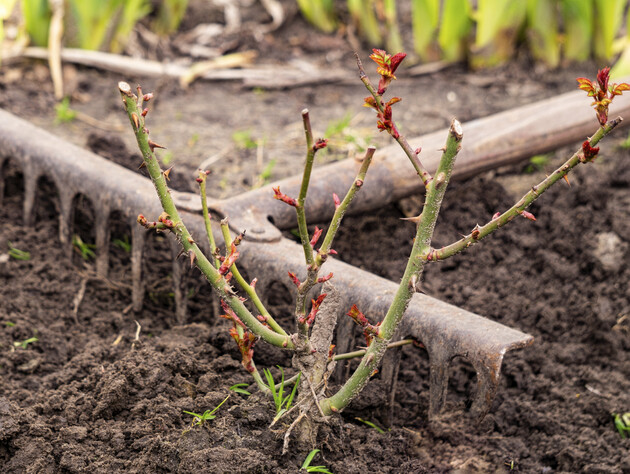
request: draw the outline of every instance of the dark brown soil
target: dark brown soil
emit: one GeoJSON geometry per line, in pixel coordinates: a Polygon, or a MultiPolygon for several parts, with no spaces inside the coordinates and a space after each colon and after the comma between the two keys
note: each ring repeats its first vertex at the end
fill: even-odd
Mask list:
{"type": "MultiPolygon", "coordinates": [[[[175,322],[168,247],[160,237],[154,237],[147,261],[147,292],[142,313],[130,312],[129,254],[119,246],[111,244],[112,266],[108,281],[96,276],[92,261],[86,262],[75,252],[70,260],[58,243],[56,198],[42,193],[35,228],[25,228],[21,221],[22,186],[20,173],[10,168],[0,217],[0,472],[147,472],[189,472],[296,473],[307,453],[291,451],[282,457],[283,427],[267,429],[274,415],[271,400],[229,392],[231,385],[249,381],[224,321],[217,318],[216,302],[194,270],[188,275],[189,319],[184,326],[175,322]],[[203,413],[231,395],[213,419],[199,428],[183,410],[203,413]],[[31,252],[30,261],[6,259],[9,240],[14,247],[31,252]],[[38,340],[19,348],[19,343],[33,337],[38,340]]],[[[428,359],[421,350],[405,348],[392,429],[381,434],[356,420],[356,416],[381,424],[378,407],[382,400],[378,380],[323,434],[315,447],[323,450],[313,464],[327,466],[333,473],[549,472],[629,473],[629,444],[614,429],[611,413],[630,411],[630,191],[629,152],[618,147],[622,133],[602,146],[602,158],[576,171],[570,188],[562,184],[541,198],[532,209],[538,221],[518,220],[469,252],[427,268],[422,288],[424,292],[535,336],[535,346],[506,355],[500,389],[491,413],[477,426],[466,413],[467,398],[475,384],[473,369],[461,360],[452,365],[448,404],[441,419],[428,423],[428,359]],[[610,249],[601,242],[617,242],[610,249]]],[[[320,86],[285,92],[245,93],[237,84],[198,84],[185,92],[168,81],[155,84],[167,96],[153,112],[157,130],[168,130],[170,116],[186,103],[207,131],[199,141],[216,150],[234,131],[260,125],[269,138],[264,159],[280,156],[274,179],[297,172],[302,145],[293,133],[300,108],[309,104],[326,122],[361,106],[362,87],[320,86]],[[217,125],[216,98],[230,105],[234,112],[217,125]],[[252,117],[273,117],[258,124],[252,117]]],[[[492,72],[474,76],[460,67],[410,81],[401,80],[398,94],[405,97],[407,131],[414,135],[444,126],[454,113],[464,121],[573,88],[572,78],[595,70],[590,66],[554,72],[534,70],[523,61],[492,72]],[[432,100],[417,101],[413,92],[419,89],[432,100]]],[[[413,236],[413,226],[398,219],[415,205],[413,200],[364,216],[348,217],[335,247],[346,261],[394,280],[400,278],[413,236]]],[[[447,244],[513,203],[517,190],[527,190],[545,171],[527,175],[519,165],[450,185],[434,244],[447,244]]],[[[53,124],[51,89],[38,67],[25,65],[25,83],[3,83],[0,105],[133,168],[139,160],[129,146],[129,133],[101,132],[74,124],[64,127],[53,124]]],[[[86,113],[120,115],[116,96],[98,93],[117,84],[119,76],[78,69],[78,88],[94,100],[76,105],[86,113]]],[[[232,146],[230,158],[217,163],[216,195],[252,187],[251,152],[232,146]],[[220,188],[220,176],[229,182],[220,188]]],[[[304,25],[296,18],[281,34],[299,40],[289,52],[280,50],[284,42],[275,37],[276,56],[308,54],[322,37],[303,36],[304,25]]],[[[77,202],[76,232],[87,242],[93,241],[90,204],[77,202]]],[[[188,142],[190,130],[178,147],[194,156],[180,166],[192,169],[208,155],[188,142]]],[[[260,346],[256,358],[263,368],[291,363],[260,346]]],[[[550,172],[571,150],[560,150],[544,168],[550,172]]],[[[129,228],[113,228],[114,237],[124,240],[129,228]]],[[[346,45],[335,65],[351,58],[346,45]]],[[[286,308],[287,298],[279,296],[273,307],[286,308]]],[[[182,171],[180,188],[188,186],[182,171]]]]}

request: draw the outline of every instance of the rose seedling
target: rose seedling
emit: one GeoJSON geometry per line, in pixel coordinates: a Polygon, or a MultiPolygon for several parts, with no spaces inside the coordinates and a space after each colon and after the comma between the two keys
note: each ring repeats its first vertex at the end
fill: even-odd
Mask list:
{"type": "Polygon", "coordinates": [[[154,152],[162,147],[149,138],[144,103],[154,97],[138,88],[136,94],[127,83],[119,82],[119,90],[146,167],[164,211],[154,222],[139,215],[138,223],[146,228],[171,233],[177,238],[190,263],[201,271],[220,300],[224,319],[231,321],[230,333],[240,351],[243,367],[252,376],[260,391],[274,398],[276,413],[274,422],[294,414],[285,434],[284,451],[288,446],[291,432],[297,427],[299,440],[304,447],[316,436],[318,425],[344,409],[355,399],[378,370],[380,363],[388,348],[415,341],[392,341],[427,264],[450,258],[476,244],[514,219],[521,217],[533,222],[537,218],[527,209],[538,197],[578,165],[592,162],[599,154],[598,142],[621,122],[620,118],[608,120],[608,107],[615,97],[630,88],[629,84],[609,84],[607,68],[599,72],[595,83],[580,77],[579,86],[595,99],[594,105],[600,126],[565,163],[536,185],[510,208],[496,214],[485,224],[472,226],[469,233],[451,244],[438,248],[432,246],[433,232],[464,136],[461,124],[454,119],[448,131],[438,168],[431,173],[421,162],[421,149],[412,147],[396,122],[394,113],[402,99],[398,97],[385,97],[406,54],[392,54],[376,49],[370,57],[377,64],[378,86],[372,84],[357,54],[358,75],[369,93],[363,104],[375,111],[377,129],[388,134],[399,144],[424,187],[425,201],[421,214],[409,220],[416,226],[416,233],[406,268],[388,311],[381,321],[374,322],[360,301],[348,308],[340,308],[333,274],[324,270],[327,259],[334,254],[333,242],[345,214],[354,198],[363,185],[376,148],[370,146],[362,158],[356,177],[344,196],[331,195],[330,204],[336,210],[325,231],[317,227],[311,235],[307,225],[305,205],[316,152],[327,147],[328,140],[314,137],[308,110],[302,112],[307,154],[298,195],[288,195],[279,187],[273,188],[273,199],[294,209],[297,219],[297,230],[306,267],[277,276],[295,285],[294,327],[283,328],[263,303],[256,290],[257,279],[246,281],[239,269],[239,246],[245,237],[244,228],[236,238],[231,234],[227,217],[220,221],[225,250],[216,245],[206,201],[206,179],[209,171],[200,170],[198,178],[209,253],[204,253],[185,225],[168,189],[170,169],[162,170],[154,152]],[[254,347],[262,341],[293,354],[293,368],[300,374],[289,397],[284,396],[285,379],[281,368],[281,382],[277,385],[268,369],[264,370],[265,382],[254,361],[254,347]],[[365,348],[349,354],[336,354],[332,342],[337,315],[345,313],[358,325],[365,337],[365,348]],[[337,361],[359,356],[362,360],[342,386],[334,388],[328,382],[337,361]],[[312,293],[323,284],[318,296],[312,293]]]}

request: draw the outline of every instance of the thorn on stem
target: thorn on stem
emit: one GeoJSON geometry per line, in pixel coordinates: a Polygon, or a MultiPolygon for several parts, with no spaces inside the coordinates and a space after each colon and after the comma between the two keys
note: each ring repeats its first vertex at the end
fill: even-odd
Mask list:
{"type": "MultiPolygon", "coordinates": [[[[152,153],[156,148],[165,149],[167,148],[163,146],[156,143],[149,139],[148,142],[149,147],[152,153]]],[[[147,132],[145,133],[148,133],[148,129],[147,132]]]]}
{"type": "Polygon", "coordinates": [[[411,217],[400,218],[400,220],[409,221],[414,223],[417,224],[421,221],[422,214],[419,215],[411,217]]]}

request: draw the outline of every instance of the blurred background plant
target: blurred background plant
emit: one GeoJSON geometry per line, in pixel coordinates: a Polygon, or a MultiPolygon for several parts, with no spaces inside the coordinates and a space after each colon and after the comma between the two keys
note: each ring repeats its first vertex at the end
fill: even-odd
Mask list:
{"type": "Polygon", "coordinates": [[[491,67],[505,62],[513,57],[518,47],[525,46],[533,58],[550,67],[556,67],[567,61],[583,61],[591,58],[608,63],[621,55],[612,75],[630,74],[630,38],[629,33],[630,11],[627,0],[358,0],[337,1],[333,5],[330,0],[298,0],[298,5],[306,19],[321,31],[330,32],[334,25],[343,26],[343,11],[350,13],[346,21],[354,32],[371,47],[385,47],[392,52],[410,48],[411,44],[418,61],[466,61],[474,68],[491,67]],[[409,44],[404,43],[400,33],[405,22],[410,22],[411,38],[405,38],[409,44]],[[316,11],[326,12],[315,16],[316,11]]]}
{"type": "MultiPolygon", "coordinates": [[[[167,35],[177,31],[188,6],[188,0],[66,0],[62,2],[64,13],[64,42],[66,46],[90,50],[105,50],[113,52],[121,52],[137,23],[150,16],[154,17],[152,24],[153,31],[160,35],[167,35]]],[[[3,25],[14,11],[20,18],[20,33],[26,37],[31,45],[44,47],[48,46],[50,25],[53,14],[52,1],[44,0],[0,0],[0,19],[3,25]]],[[[5,38],[0,24],[0,41],[5,38]]]]}
{"type": "MultiPolygon", "coordinates": [[[[465,61],[474,68],[491,67],[508,61],[518,51],[528,50],[534,59],[550,67],[557,67],[565,62],[582,61],[592,58],[607,64],[619,57],[612,77],[630,74],[630,0],[313,0],[294,0],[303,17],[323,33],[347,32],[348,36],[364,42],[367,47],[385,47],[391,51],[414,50],[416,61],[465,61]]],[[[156,34],[163,36],[177,31],[189,6],[189,0],[64,0],[64,45],[86,49],[121,52],[137,24],[141,21],[156,34]]],[[[4,23],[15,11],[20,16],[20,32],[35,46],[47,46],[53,9],[51,0],[0,0],[0,20],[4,23]]],[[[5,36],[0,24],[0,40],[5,36]]]]}

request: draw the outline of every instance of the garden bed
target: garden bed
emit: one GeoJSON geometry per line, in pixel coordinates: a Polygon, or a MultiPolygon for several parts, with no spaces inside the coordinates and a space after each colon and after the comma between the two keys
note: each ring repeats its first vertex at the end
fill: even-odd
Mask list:
{"type": "MultiPolygon", "coordinates": [[[[319,439],[317,464],[325,464],[333,472],[503,472],[515,466],[524,472],[582,472],[627,473],[627,443],[615,430],[610,412],[630,412],[630,189],[629,152],[618,147],[625,133],[619,131],[602,145],[601,155],[593,165],[579,167],[568,188],[563,182],[533,205],[536,222],[520,219],[465,254],[427,268],[422,287],[426,293],[535,336],[535,346],[506,355],[501,383],[492,411],[479,425],[466,415],[467,397],[475,383],[473,370],[461,360],[452,368],[447,407],[439,420],[428,422],[428,357],[418,348],[404,348],[392,428],[383,435],[357,420],[357,416],[382,425],[378,409],[384,399],[377,380],[319,439]]],[[[189,318],[184,326],[175,322],[168,245],[155,237],[146,260],[147,292],[142,313],[130,311],[129,256],[120,242],[112,241],[110,279],[97,277],[91,261],[86,262],[75,252],[69,260],[57,241],[57,206],[54,191],[39,203],[35,228],[21,225],[22,188],[19,173],[11,168],[0,213],[0,255],[6,255],[7,242],[30,253],[30,260],[5,259],[0,264],[0,466],[7,472],[296,472],[307,453],[291,451],[282,457],[283,426],[267,429],[274,415],[271,401],[228,391],[234,383],[250,382],[212,296],[195,269],[188,274],[189,318]],[[230,398],[204,427],[191,427],[192,417],[182,411],[202,412],[215,407],[230,393],[230,398]],[[34,336],[38,341],[16,346],[34,336]]],[[[308,104],[316,127],[323,135],[326,124],[360,108],[365,92],[360,85],[325,85],[286,91],[246,91],[234,83],[199,83],[184,91],[172,82],[142,81],[146,91],[156,88],[160,92],[152,115],[152,136],[172,149],[180,187],[186,187],[193,169],[215,150],[230,149],[214,162],[211,187],[216,197],[250,188],[259,174],[256,151],[231,140],[234,131],[250,130],[254,139],[264,139],[263,166],[274,157],[273,180],[299,172],[302,152],[299,111],[308,104]],[[194,127],[180,116],[193,117],[194,127]]],[[[396,93],[404,98],[399,114],[407,134],[416,135],[445,126],[453,115],[464,121],[572,89],[576,75],[594,75],[595,66],[550,73],[534,70],[524,60],[492,72],[471,75],[461,67],[395,83],[396,93]]],[[[520,165],[495,171],[450,186],[435,236],[436,247],[450,242],[512,203],[516,197],[566,158],[576,145],[551,156],[541,170],[528,175],[520,165]]],[[[344,260],[391,279],[400,278],[413,236],[413,225],[399,220],[418,204],[412,199],[369,214],[347,218],[335,247],[344,260]]],[[[134,169],[141,161],[132,148],[132,131],[103,131],[78,123],[55,125],[51,88],[44,79],[35,83],[40,67],[22,65],[25,81],[19,85],[3,76],[1,106],[134,169]]],[[[75,107],[108,123],[125,123],[115,85],[121,77],[77,68],[75,96],[89,99],[75,107]]],[[[347,49],[330,61],[306,48],[303,34],[295,49],[312,61],[352,71],[352,56],[347,49]]],[[[90,243],[93,208],[80,202],[75,221],[77,234],[90,243]]],[[[255,356],[259,366],[289,365],[291,361],[260,344],[255,356]]],[[[290,315],[289,295],[272,295],[270,304],[279,314],[290,315]]],[[[352,125],[355,138],[374,123],[369,114],[352,125]]],[[[116,224],[113,236],[123,242],[130,229],[116,224]]],[[[282,34],[300,39],[298,19],[282,34]]]]}

